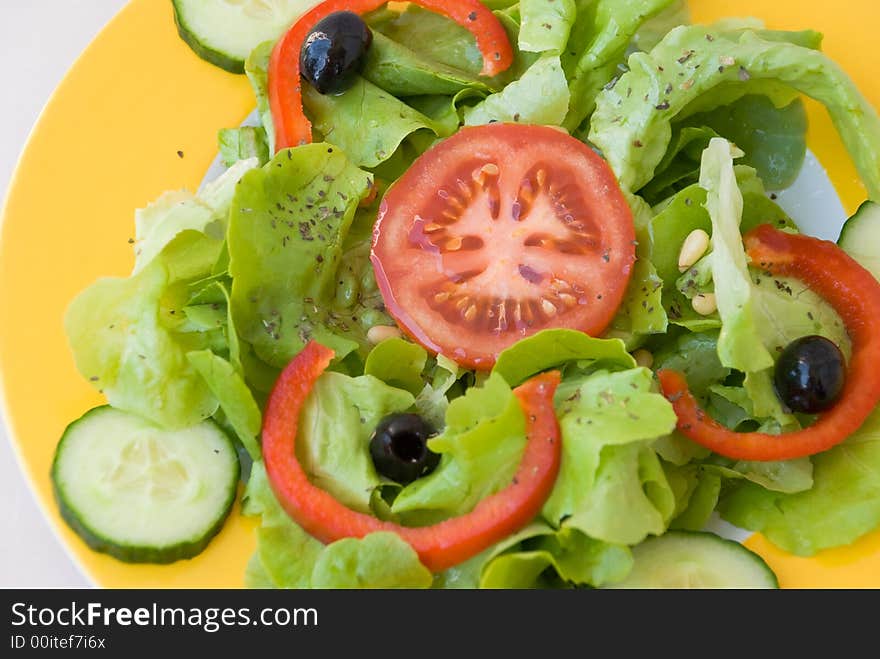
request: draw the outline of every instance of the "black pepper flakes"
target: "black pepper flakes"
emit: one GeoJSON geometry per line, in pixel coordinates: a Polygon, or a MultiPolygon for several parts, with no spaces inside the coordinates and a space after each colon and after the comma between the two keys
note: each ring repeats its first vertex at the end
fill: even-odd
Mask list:
{"type": "Polygon", "coordinates": [[[181,150],[177,150],[177,156],[181,159],[183,159],[185,155],[183,151],[181,150]]]}

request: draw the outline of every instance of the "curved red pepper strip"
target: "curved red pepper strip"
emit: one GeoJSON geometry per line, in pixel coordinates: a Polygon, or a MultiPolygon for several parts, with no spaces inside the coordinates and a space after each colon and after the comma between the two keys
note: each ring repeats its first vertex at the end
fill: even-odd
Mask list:
{"type": "Polygon", "coordinates": [[[527,445],[515,476],[510,486],[480,501],[471,512],[430,526],[405,527],[347,508],[330,494],[311,483],[295,456],[295,445],[301,408],[314,383],[331,361],[334,352],[318,343],[310,342],[290,363],[279,377],[269,398],[262,433],[263,456],[270,483],[280,503],[293,520],[324,544],[348,537],[359,538],[376,531],[390,531],[396,533],[414,548],[423,564],[436,573],[468,559],[522,528],[538,515],[555,482],[560,462],[560,433],[553,406],[553,396],[560,379],[559,372],[544,373],[531,379],[514,390],[526,416],[527,445]]]}
{"type": "MultiPolygon", "coordinates": [[[[300,50],[307,36],[316,23],[333,12],[347,10],[362,14],[372,11],[386,4],[388,0],[326,0],[301,16],[276,44],[271,55],[268,73],[268,88],[270,109],[275,127],[275,150],[311,143],[311,124],[303,112],[300,73],[300,50]]],[[[507,69],[513,63],[513,49],[503,26],[489,9],[477,0],[412,0],[415,4],[447,17],[469,30],[474,36],[483,58],[482,76],[494,76],[507,69]]]]}
{"type": "Polygon", "coordinates": [[[722,426],[702,411],[691,394],[683,374],[661,369],[658,376],[663,394],[672,403],[678,418],[678,428],[685,436],[721,455],[738,460],[767,461],[783,460],[812,455],[837,445],[858,429],[880,401],[880,283],[866,270],[833,243],[807,236],[785,233],[763,224],[746,234],[744,241],[752,263],[775,275],[796,277],[827,301],[842,318],[852,341],[852,355],[847,368],[847,379],[837,403],[809,428],[779,435],[755,432],[737,433],[722,426]]]}

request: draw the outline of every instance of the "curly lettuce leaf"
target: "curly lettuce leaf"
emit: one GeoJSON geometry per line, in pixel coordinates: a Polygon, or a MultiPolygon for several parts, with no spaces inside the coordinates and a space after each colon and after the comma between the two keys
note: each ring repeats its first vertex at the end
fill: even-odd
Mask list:
{"type": "MultiPolygon", "coordinates": [[[[191,303],[191,288],[206,288],[214,269],[223,256],[228,212],[239,179],[259,164],[253,159],[238,162],[217,179],[205,186],[197,196],[185,191],[167,193],[136,214],[135,264],[131,278],[101,278],[71,302],[65,317],[65,328],[79,371],[105,395],[112,406],[141,415],[167,428],[188,427],[214,414],[219,403],[208,385],[187,358],[187,353],[211,349],[237,361],[239,348],[236,335],[223,310],[191,303]]],[[[226,302],[220,287],[219,301],[226,302]]]]}
{"type": "Polygon", "coordinates": [[[548,584],[548,572],[552,572],[556,580],[563,585],[570,585],[599,587],[624,579],[632,568],[632,558],[629,548],[623,545],[607,543],[591,538],[574,528],[563,528],[555,531],[549,527],[537,529],[535,534],[522,540],[515,546],[496,556],[487,562],[481,572],[479,584],[481,588],[530,588],[556,584],[548,584]]]}
{"type": "Polygon", "coordinates": [[[374,532],[361,539],[348,538],[337,541],[327,546],[318,557],[312,570],[311,587],[321,589],[354,589],[429,588],[434,580],[432,574],[420,561],[414,549],[396,534],[391,532],[374,532]]]}
{"type": "Polygon", "coordinates": [[[558,56],[547,55],[542,57],[529,67],[519,79],[509,84],[501,91],[490,95],[473,107],[464,109],[464,124],[469,126],[480,125],[496,122],[509,122],[531,124],[560,125],[568,111],[570,98],[569,87],[558,56]]]}
{"type": "Polygon", "coordinates": [[[516,386],[533,375],[552,368],[561,367],[571,362],[576,362],[582,368],[588,368],[597,363],[607,367],[613,365],[623,369],[633,368],[636,364],[620,339],[605,339],[595,338],[575,330],[557,328],[544,330],[517,342],[500,353],[493,368],[493,373],[501,375],[509,385],[516,386]]]}
{"type": "Polygon", "coordinates": [[[465,89],[488,91],[489,88],[485,81],[466,71],[432,60],[389,38],[378,31],[373,31],[373,40],[367,52],[361,75],[370,82],[396,97],[406,97],[422,95],[453,95],[465,89]]]}
{"type": "Polygon", "coordinates": [[[570,131],[575,131],[594,109],[597,96],[604,87],[612,84],[619,66],[625,62],[626,53],[632,39],[646,22],[674,4],[675,0],[631,0],[622,4],[619,0],[597,0],[590,2],[578,1],[577,21],[572,29],[562,63],[570,83],[571,102],[568,113],[562,125],[570,131]]]}
{"type": "Polygon", "coordinates": [[[715,284],[715,293],[722,325],[718,341],[718,352],[722,365],[745,372],[757,372],[773,366],[775,361],[761,340],[753,308],[751,280],[748,271],[748,264],[740,232],[743,203],[734,172],[732,147],[725,139],[714,138],[704,153],[700,176],[700,184],[707,192],[706,206],[712,225],[712,278],[715,284]]]}
{"type": "MultiPolygon", "coordinates": [[[[140,415],[166,428],[181,428],[193,425],[214,414],[219,404],[204,380],[186,358],[188,352],[208,347],[212,338],[205,332],[180,333],[173,330],[174,318],[171,312],[184,306],[180,287],[175,287],[162,258],[157,258],[137,274],[127,278],[107,278],[99,280],[83,291],[71,303],[64,318],[65,328],[79,372],[104,394],[111,406],[140,415]]],[[[178,244],[200,234],[187,232],[170,243],[178,244]]]]}
{"type": "Polygon", "coordinates": [[[522,0],[518,3],[521,18],[518,45],[521,50],[538,53],[547,52],[558,55],[564,50],[577,15],[577,8],[575,0],[522,0]]]}
{"type": "Polygon", "coordinates": [[[241,375],[231,363],[209,350],[188,352],[186,356],[190,363],[202,377],[224,413],[227,420],[253,461],[261,458],[261,449],[258,441],[262,424],[262,414],[254,397],[241,375]]]}
{"type": "Polygon", "coordinates": [[[676,424],[676,418],[671,406],[660,394],[653,392],[653,379],[650,370],[640,368],[614,373],[600,371],[585,377],[578,387],[556,406],[563,440],[560,472],[553,490],[542,511],[543,516],[555,526],[564,520],[564,525],[578,529],[591,537],[612,543],[634,544],[650,533],[662,533],[674,507],[674,499],[657,456],[647,444],[672,432],[676,424]]]}
{"type": "Polygon", "coordinates": [[[370,352],[365,363],[364,374],[373,376],[391,386],[408,391],[414,395],[418,395],[425,385],[422,375],[427,359],[427,353],[421,346],[400,338],[389,338],[376,345],[370,352]]]}
{"type": "Polygon", "coordinates": [[[339,359],[366,343],[364,329],[350,317],[358,314],[357,281],[342,262],[343,247],[359,202],[371,185],[370,175],[354,166],[339,150],[324,143],[316,143],[281,152],[263,168],[249,172],[239,184],[232,206],[227,240],[230,258],[229,271],[233,279],[231,300],[236,329],[261,359],[271,365],[282,367],[312,338],[333,349],[339,359]]]}
{"type": "MultiPolygon", "coordinates": [[[[873,199],[880,194],[880,119],[846,74],[824,54],[810,48],[786,41],[773,40],[749,30],[726,33],[710,27],[688,26],[673,29],[650,53],[634,53],[629,60],[629,71],[621,76],[615,85],[599,94],[591,124],[590,139],[601,149],[625,189],[638,190],[650,181],[668,146],[672,135],[671,122],[699,98],[709,98],[713,108],[718,106],[718,91],[726,84],[733,88],[744,84],[746,93],[756,93],[755,81],[764,81],[804,93],[825,104],[873,199]]],[[[744,95],[739,91],[733,99],[744,95]]]]}

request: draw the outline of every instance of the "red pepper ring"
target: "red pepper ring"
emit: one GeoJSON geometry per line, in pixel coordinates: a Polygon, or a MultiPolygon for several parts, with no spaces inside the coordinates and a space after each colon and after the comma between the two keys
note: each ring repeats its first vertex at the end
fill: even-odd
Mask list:
{"type": "Polygon", "coordinates": [[[672,403],[677,416],[679,431],[695,442],[719,454],[732,459],[758,461],[777,461],[812,455],[829,449],[843,441],[860,427],[880,401],[880,282],[834,243],[807,236],[782,232],[764,224],[746,234],[743,240],[752,263],[774,275],[796,277],[827,301],[842,318],[852,341],[852,354],[847,369],[847,379],[837,403],[813,425],[802,430],[776,435],[755,432],[737,433],[722,426],[703,411],[689,391],[686,380],[681,373],[668,370],[658,371],[662,393],[672,403]]]}
{"type": "MultiPolygon", "coordinates": [[[[364,14],[385,5],[388,0],[325,0],[300,17],[277,42],[271,55],[268,73],[269,104],[275,128],[275,150],[311,143],[311,124],[303,112],[300,73],[300,50],[307,36],[316,23],[333,12],[346,10],[364,14]]],[[[464,27],[473,34],[483,58],[482,76],[494,76],[507,69],[513,63],[513,50],[505,29],[492,12],[478,0],[412,0],[415,4],[447,17],[464,27]]]]}
{"type": "Polygon", "coordinates": [[[425,527],[405,527],[347,508],[330,494],[311,483],[296,458],[295,445],[301,409],[314,383],[330,363],[334,352],[312,340],[288,365],[279,377],[268,400],[262,433],[263,456],[269,480],[278,500],[289,516],[311,535],[325,543],[349,537],[360,538],[375,531],[388,531],[396,533],[414,548],[423,564],[433,572],[439,572],[468,559],[522,528],[538,515],[555,482],[560,462],[560,432],[553,406],[553,395],[560,381],[559,372],[545,373],[532,378],[514,390],[526,417],[527,444],[519,466],[511,484],[499,492],[484,499],[469,513],[425,527]]]}

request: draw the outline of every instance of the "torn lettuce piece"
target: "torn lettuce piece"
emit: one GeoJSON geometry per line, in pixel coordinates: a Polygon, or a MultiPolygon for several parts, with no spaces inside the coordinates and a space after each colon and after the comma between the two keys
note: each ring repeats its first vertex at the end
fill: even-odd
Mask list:
{"type": "Polygon", "coordinates": [[[546,55],[531,65],[519,79],[509,84],[501,91],[487,97],[475,106],[464,109],[464,124],[469,126],[480,125],[496,122],[509,122],[531,124],[557,125],[561,124],[569,108],[569,87],[558,56],[546,55]]]}
{"type": "Polygon", "coordinates": [[[636,258],[627,289],[616,315],[611,324],[612,330],[631,338],[627,343],[628,347],[639,342],[639,337],[650,334],[664,333],[667,329],[668,319],[663,303],[662,296],[663,282],[650,258],[652,250],[652,240],[650,227],[653,216],[652,210],[641,197],[629,194],[628,202],[633,211],[636,237],[636,258]]]}
{"type": "Polygon", "coordinates": [[[721,476],[704,469],[698,469],[696,486],[690,494],[684,509],[677,513],[669,525],[670,529],[692,530],[696,531],[704,529],[717,504],[721,489],[721,476]]]}
{"type": "Polygon", "coordinates": [[[429,588],[434,580],[432,574],[420,561],[414,549],[396,534],[392,532],[373,532],[360,539],[348,538],[339,540],[327,546],[318,557],[313,568],[310,587],[322,589],[354,589],[429,588]]]}
{"type": "Polygon", "coordinates": [[[635,53],[629,59],[629,71],[621,76],[616,85],[602,91],[597,98],[597,107],[591,122],[590,139],[602,151],[624,188],[636,191],[649,182],[665,153],[672,135],[671,122],[695,100],[706,97],[713,102],[709,108],[718,106],[718,91],[723,84],[746,85],[746,93],[756,93],[754,81],[765,81],[802,92],[825,104],[872,198],[880,195],[880,118],[844,72],[822,52],[784,41],[772,41],[752,31],[727,33],[705,26],[676,27],[649,53],[635,53]]]}
{"type": "Polygon", "coordinates": [[[607,543],[591,538],[576,529],[567,527],[557,530],[547,527],[524,539],[517,544],[489,560],[482,569],[479,584],[481,588],[530,588],[546,586],[584,586],[599,587],[624,579],[632,568],[632,558],[629,548],[623,545],[607,543]],[[552,572],[553,582],[547,573],[552,572]]]}
{"type": "Polygon", "coordinates": [[[571,362],[576,362],[580,368],[587,368],[599,364],[607,368],[614,367],[621,369],[633,368],[636,364],[634,358],[627,352],[623,342],[618,339],[605,339],[595,338],[575,330],[558,328],[543,330],[517,342],[500,353],[493,368],[493,374],[499,374],[511,386],[517,386],[533,375],[552,368],[562,367],[571,362]]]}
{"type": "Polygon", "coordinates": [[[455,362],[441,354],[436,357],[436,362],[431,370],[428,380],[416,397],[414,405],[416,411],[430,424],[435,428],[442,428],[448,407],[448,401],[447,394],[456,383],[459,375],[459,367],[455,362]]]}
{"type": "Polygon", "coordinates": [[[802,556],[810,556],[823,549],[850,544],[880,525],[880,411],[875,410],[862,427],[838,446],[814,456],[813,487],[806,491],[790,494],[769,491],[756,483],[745,483],[721,499],[719,509],[723,518],[740,527],[761,532],[772,542],[784,550],[802,556]]]}
{"type": "Polygon", "coordinates": [[[250,53],[245,62],[245,72],[255,97],[258,115],[265,134],[269,157],[275,153],[275,134],[274,123],[269,105],[268,90],[268,64],[274,44],[272,40],[257,45],[250,53]]]}
{"type": "Polygon", "coordinates": [[[746,372],[756,372],[773,366],[774,360],[762,342],[755,320],[752,296],[752,286],[740,231],[743,203],[734,172],[732,147],[725,139],[714,138],[704,153],[699,185],[707,191],[706,205],[712,225],[712,275],[715,285],[715,293],[722,325],[718,341],[718,355],[723,366],[746,372]]]}
{"type": "Polygon", "coordinates": [[[673,341],[667,343],[654,353],[654,366],[655,370],[668,369],[684,373],[691,393],[700,400],[706,400],[710,386],[722,382],[732,371],[720,362],[717,351],[718,331],[703,332],[683,334],[673,341]]]}
{"type": "Polygon", "coordinates": [[[750,461],[737,461],[729,466],[723,465],[706,464],[703,468],[710,472],[716,473],[721,477],[731,479],[744,479],[771,491],[785,493],[795,493],[809,490],[814,485],[813,474],[813,464],[809,457],[781,461],[760,462],[750,461]]]}
{"type": "Polygon", "coordinates": [[[735,144],[745,154],[741,162],[756,169],[759,177],[770,191],[784,189],[793,183],[801,169],[806,153],[807,117],[803,102],[799,99],[780,109],[767,97],[748,94],[729,106],[692,116],[687,119],[688,125],[707,127],[735,144]]]}
{"type": "Polygon", "coordinates": [[[259,439],[262,422],[262,415],[258,405],[242,377],[228,361],[208,350],[187,352],[186,358],[204,379],[206,384],[218,401],[227,421],[231,426],[253,461],[261,458],[259,439]]]}
{"type": "Polygon", "coordinates": [[[568,40],[570,31],[577,15],[577,8],[575,0],[520,0],[519,9],[521,18],[518,45],[521,50],[538,53],[547,52],[558,55],[564,50],[568,40]]]}
{"type": "Polygon", "coordinates": [[[262,127],[244,126],[239,128],[229,128],[221,129],[218,134],[218,143],[221,161],[224,166],[229,167],[239,160],[257,158],[259,166],[271,159],[265,131],[262,127]]]}
{"type": "Polygon", "coordinates": [[[408,391],[414,395],[419,394],[425,385],[422,375],[427,359],[427,353],[421,346],[401,338],[389,338],[376,345],[368,354],[364,369],[364,374],[373,376],[391,386],[408,391]]]}
{"type": "MultiPolygon", "coordinates": [[[[219,404],[204,380],[186,358],[188,352],[207,348],[212,337],[203,332],[182,333],[174,331],[173,326],[177,322],[171,312],[184,306],[183,291],[171,278],[163,257],[153,260],[138,273],[128,278],[102,278],[83,291],[71,302],[64,319],[65,329],[79,372],[104,395],[113,407],[140,415],[166,428],[184,428],[195,424],[213,415],[219,404]]],[[[172,241],[171,245],[189,240],[196,232],[189,231],[172,241]]]]}
{"type": "Polygon", "coordinates": [[[489,377],[481,387],[472,387],[462,396],[453,400],[448,406],[445,428],[442,433],[428,442],[429,448],[441,455],[440,465],[431,473],[404,487],[394,500],[391,510],[407,523],[419,523],[432,522],[469,512],[479,501],[509,485],[521,459],[525,446],[525,421],[520,404],[503,378],[496,374],[489,377]]]}
{"type": "Polygon", "coordinates": [[[585,377],[577,388],[556,405],[563,440],[560,472],[553,490],[542,510],[542,515],[552,524],[573,527],[594,538],[612,543],[635,544],[651,533],[663,533],[674,508],[674,499],[656,454],[649,446],[650,442],[671,433],[677,422],[670,403],[653,389],[653,378],[649,369],[637,368],[615,373],[599,371],[585,377]]]}
{"type": "Polygon", "coordinates": [[[390,157],[407,136],[419,130],[428,130],[435,136],[441,136],[441,127],[427,117],[362,77],[358,77],[352,86],[340,95],[322,95],[309,85],[303,85],[303,101],[306,114],[313,124],[313,128],[326,142],[338,146],[355,165],[369,168],[374,167],[390,157]]]}
{"type": "MultiPolygon", "coordinates": [[[[135,212],[135,240],[134,244],[135,262],[133,274],[137,274],[149,264],[182,232],[191,231],[206,235],[212,241],[199,241],[198,248],[207,247],[203,255],[213,262],[219,254],[227,225],[227,216],[236,185],[244,174],[260,164],[255,158],[236,162],[218,178],[205,186],[198,195],[185,191],[166,192],[146,207],[135,212]]],[[[205,268],[204,261],[193,258],[192,245],[188,245],[189,255],[183,254],[166,258],[166,264],[175,270],[175,276],[182,279],[198,276],[205,268]]]]}
{"type": "Polygon", "coordinates": [[[630,0],[624,4],[617,0],[596,0],[592,2],[578,0],[578,11],[577,20],[571,31],[568,45],[561,61],[570,85],[571,101],[567,115],[561,125],[571,132],[575,131],[593,111],[597,96],[603,88],[613,84],[620,65],[624,63],[629,44],[642,25],[672,5],[675,0],[630,0]]]}
{"type": "Polygon", "coordinates": [[[366,195],[371,185],[370,175],[354,166],[339,150],[325,143],[316,143],[281,152],[263,168],[249,172],[240,183],[232,206],[227,240],[230,258],[229,271],[233,279],[231,300],[235,325],[241,337],[251,345],[262,360],[273,366],[282,367],[312,338],[334,349],[339,360],[366,343],[364,326],[351,317],[360,311],[359,280],[342,259],[344,244],[361,198],[366,195]]]}
{"type": "Polygon", "coordinates": [[[453,95],[465,89],[488,91],[489,88],[485,81],[470,73],[428,58],[387,37],[379,31],[373,31],[373,39],[366,56],[361,74],[365,79],[389,93],[400,98],[421,95],[453,95]]]}

